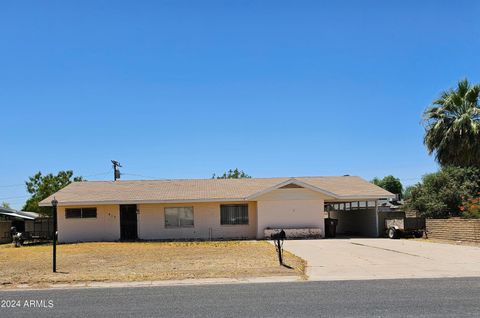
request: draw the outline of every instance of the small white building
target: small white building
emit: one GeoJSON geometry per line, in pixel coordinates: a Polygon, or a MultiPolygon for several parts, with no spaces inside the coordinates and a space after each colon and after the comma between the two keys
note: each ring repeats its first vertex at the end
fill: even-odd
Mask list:
{"type": "Polygon", "coordinates": [[[324,219],[329,216],[338,219],[338,232],[342,233],[371,236],[379,236],[383,228],[379,219],[376,201],[381,198],[395,197],[391,193],[361,178],[353,176],[330,177],[260,178],[237,179],[144,180],[134,181],[94,181],[74,182],[41,202],[40,206],[50,206],[54,196],[58,202],[58,233],[60,242],[136,240],[242,239],[263,239],[269,229],[288,229],[287,234],[292,235],[303,233],[324,237],[324,219]]]}

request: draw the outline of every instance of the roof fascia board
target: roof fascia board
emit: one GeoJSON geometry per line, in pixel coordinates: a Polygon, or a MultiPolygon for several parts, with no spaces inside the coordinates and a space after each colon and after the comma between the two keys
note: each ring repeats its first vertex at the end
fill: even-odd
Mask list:
{"type": "Polygon", "coordinates": [[[345,202],[355,201],[370,200],[377,200],[383,198],[393,198],[396,196],[392,194],[388,195],[384,195],[382,196],[376,195],[372,195],[352,196],[341,196],[337,197],[337,200],[331,202],[340,202],[338,203],[345,202]]]}
{"type": "MultiPolygon", "coordinates": [[[[224,198],[220,199],[197,199],[175,200],[118,200],[96,201],[73,201],[63,202],[59,201],[58,206],[75,206],[98,205],[112,205],[135,204],[153,204],[186,203],[191,203],[214,202],[243,202],[248,200],[244,198],[224,198]]],[[[40,203],[38,206],[51,207],[51,203],[40,203]]]]}

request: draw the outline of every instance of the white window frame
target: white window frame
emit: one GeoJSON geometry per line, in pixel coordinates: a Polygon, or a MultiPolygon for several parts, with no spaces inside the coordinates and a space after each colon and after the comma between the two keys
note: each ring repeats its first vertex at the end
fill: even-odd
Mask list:
{"type": "Polygon", "coordinates": [[[65,208],[65,219],[71,220],[76,219],[95,219],[99,216],[98,215],[97,207],[81,207],[79,208],[65,208]],[[69,210],[80,210],[80,216],[78,217],[72,217],[67,216],[69,210]],[[95,212],[95,216],[93,217],[89,216],[89,217],[84,216],[84,210],[94,210],[95,212]]]}
{"type": "MultiPolygon", "coordinates": [[[[164,210],[164,227],[169,229],[182,228],[194,228],[195,226],[195,218],[194,207],[192,206],[182,206],[180,207],[165,207],[164,210]],[[167,210],[172,210],[175,209],[191,209],[192,219],[192,225],[182,225],[181,219],[179,215],[177,214],[177,225],[173,225],[167,224],[167,210]]],[[[178,213],[179,211],[176,212],[178,213]]]]}

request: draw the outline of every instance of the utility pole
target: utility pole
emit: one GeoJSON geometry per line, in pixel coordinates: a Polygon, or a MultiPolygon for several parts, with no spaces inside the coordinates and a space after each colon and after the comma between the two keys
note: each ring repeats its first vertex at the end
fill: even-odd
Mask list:
{"type": "Polygon", "coordinates": [[[114,172],[114,181],[117,181],[115,180],[120,179],[120,176],[121,174],[118,168],[121,167],[122,167],[120,163],[119,162],[115,160],[111,160],[112,164],[113,164],[114,172]]]}

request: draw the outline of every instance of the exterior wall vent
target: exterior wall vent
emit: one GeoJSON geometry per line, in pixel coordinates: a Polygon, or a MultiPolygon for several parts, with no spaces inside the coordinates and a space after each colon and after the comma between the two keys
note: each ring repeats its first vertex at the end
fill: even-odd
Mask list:
{"type": "Polygon", "coordinates": [[[297,188],[305,188],[294,183],[290,183],[284,186],[280,187],[280,189],[284,189],[297,188]]]}

